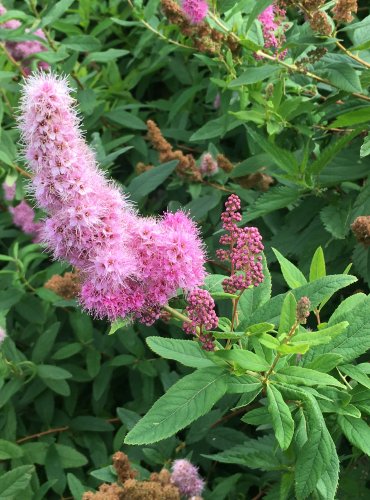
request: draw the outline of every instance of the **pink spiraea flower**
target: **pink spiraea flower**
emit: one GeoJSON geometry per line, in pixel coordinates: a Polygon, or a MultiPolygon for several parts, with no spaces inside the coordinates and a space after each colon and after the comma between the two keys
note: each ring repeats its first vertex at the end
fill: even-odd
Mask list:
{"type": "MultiPolygon", "coordinates": [[[[98,170],[92,150],[86,145],[79,128],[79,121],[66,80],[52,75],[39,73],[29,78],[24,86],[21,104],[22,113],[19,122],[25,149],[25,156],[34,175],[33,180],[33,190],[39,206],[49,213],[42,231],[43,239],[56,258],[64,259],[80,269],[90,288],[93,287],[95,293],[117,296],[127,277],[136,275],[136,265],[133,254],[127,244],[127,229],[134,215],[130,205],[116,186],[106,180],[98,170]]],[[[99,315],[113,317],[116,313],[111,314],[111,305],[107,299],[106,305],[102,304],[99,315]]],[[[125,311],[117,311],[118,315],[124,315],[125,311]]]]}
{"type": "Polygon", "coordinates": [[[111,320],[130,314],[149,325],[159,316],[160,307],[176,294],[178,287],[188,291],[203,283],[205,255],[197,228],[191,219],[183,212],[167,213],[160,219],[140,218],[118,188],[106,179],[98,169],[93,153],[84,140],[79,128],[79,121],[66,81],[51,74],[47,75],[40,73],[28,79],[24,87],[21,105],[22,112],[19,122],[25,149],[25,156],[33,173],[33,189],[38,205],[48,213],[42,233],[43,239],[56,258],[66,260],[81,270],[82,284],[80,299],[84,308],[99,317],[107,317],[111,320]]]}
{"type": "MultiPolygon", "coordinates": [[[[6,41],[6,47],[9,51],[11,55],[16,61],[20,61],[26,74],[30,74],[30,63],[33,55],[47,50],[39,40],[28,40],[19,42],[11,41],[6,41]]],[[[14,19],[12,19],[0,24],[0,29],[4,29],[15,30],[21,26],[21,21],[14,19]]],[[[32,34],[46,41],[45,35],[41,28],[32,33],[32,34]]],[[[43,61],[39,61],[37,65],[39,69],[49,69],[49,64],[43,61]]],[[[0,4],[0,15],[4,15],[7,11],[5,7],[0,4]]],[[[26,29],[24,33],[30,33],[30,29],[26,29]]]]}
{"type": "Polygon", "coordinates": [[[198,472],[198,468],[189,461],[185,459],[179,459],[174,461],[172,465],[171,482],[176,485],[179,490],[181,495],[188,498],[188,497],[197,496],[201,495],[205,485],[204,480],[200,476],[198,472]]]}
{"type": "Polygon", "coordinates": [[[42,222],[38,221],[35,221],[35,212],[33,208],[23,199],[19,204],[14,207],[9,207],[9,211],[11,214],[14,225],[18,226],[24,233],[29,234],[33,236],[33,241],[36,243],[40,242],[40,237],[42,229],[42,222]]]}
{"type": "Polygon", "coordinates": [[[204,0],[182,0],[182,8],[184,12],[192,24],[200,24],[204,20],[207,15],[209,8],[208,3],[204,0]]]}
{"type": "Polygon", "coordinates": [[[210,153],[205,153],[202,158],[201,161],[200,166],[200,170],[202,174],[202,176],[211,176],[217,173],[219,169],[217,162],[214,159],[210,153]]]}
{"type": "Polygon", "coordinates": [[[214,349],[214,343],[212,334],[208,333],[207,330],[214,330],[218,325],[218,318],[215,311],[215,303],[209,292],[203,289],[194,289],[189,294],[187,298],[188,305],[187,305],[186,310],[189,320],[183,323],[183,329],[188,334],[197,335],[201,343],[204,350],[213,351],[214,349]]]}
{"type": "Polygon", "coordinates": [[[4,199],[8,201],[12,201],[14,199],[16,190],[16,184],[14,183],[11,185],[10,185],[5,182],[3,182],[2,186],[4,194],[4,199]]]}
{"type": "MultiPolygon", "coordinates": [[[[277,52],[285,41],[285,35],[286,25],[282,23],[286,15],[286,11],[273,3],[273,4],[269,6],[258,16],[258,20],[261,22],[264,40],[264,47],[273,49],[277,52]]],[[[288,52],[285,50],[279,53],[279,58],[283,60],[288,52]]]]}
{"type": "Polygon", "coordinates": [[[216,252],[219,259],[225,261],[230,261],[232,268],[231,276],[223,281],[223,286],[226,293],[233,293],[244,290],[252,286],[258,286],[263,280],[262,253],[264,248],[261,236],[257,228],[253,227],[238,228],[237,223],[241,221],[242,217],[240,213],[241,204],[238,196],[233,194],[228,199],[225,204],[226,209],[221,216],[223,228],[228,232],[220,237],[220,243],[228,247],[228,250],[221,249],[216,252]]]}

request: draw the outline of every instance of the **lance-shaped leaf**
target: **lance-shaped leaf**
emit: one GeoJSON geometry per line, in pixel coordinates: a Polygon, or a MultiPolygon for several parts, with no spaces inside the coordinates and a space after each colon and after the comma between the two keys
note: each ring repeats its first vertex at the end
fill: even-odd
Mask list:
{"type": "Polygon", "coordinates": [[[294,421],[291,415],[290,410],[279,390],[269,383],[267,386],[268,410],[271,415],[276,438],[281,448],[285,450],[289,447],[294,433],[294,421]]]}
{"type": "Polygon", "coordinates": [[[182,429],[201,416],[207,413],[213,406],[224,394],[227,388],[227,380],[228,374],[219,368],[214,367],[210,368],[204,368],[184,377],[179,381],[170,387],[166,394],[159,399],[148,412],[135,426],[127,435],[125,439],[125,443],[135,445],[155,443],[171,436],[182,429]]]}

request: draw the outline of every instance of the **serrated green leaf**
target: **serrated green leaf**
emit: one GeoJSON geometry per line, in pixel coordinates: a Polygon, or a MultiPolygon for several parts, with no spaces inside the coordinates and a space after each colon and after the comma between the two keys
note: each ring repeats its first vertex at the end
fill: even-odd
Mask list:
{"type": "Polygon", "coordinates": [[[189,367],[198,368],[213,366],[214,364],[207,356],[204,350],[202,350],[197,342],[190,340],[182,340],[158,337],[148,337],[146,341],[151,350],[160,356],[166,359],[173,359],[189,367]]]}
{"type": "Polygon", "coordinates": [[[342,365],[338,368],[340,372],[344,372],[347,375],[352,379],[356,381],[360,384],[369,389],[370,389],[370,377],[369,377],[357,366],[355,366],[347,364],[348,365],[342,365]]]}
{"type": "Polygon", "coordinates": [[[215,352],[215,356],[224,360],[232,363],[238,368],[245,370],[260,371],[264,371],[269,369],[269,363],[264,359],[259,356],[253,352],[239,349],[233,349],[229,350],[221,350],[215,352]]]}
{"type": "Polygon", "coordinates": [[[338,416],[338,423],[349,442],[358,448],[370,457],[370,426],[361,419],[357,419],[349,416],[338,416]]]}
{"type": "Polygon", "coordinates": [[[278,380],[286,383],[306,386],[325,385],[334,386],[344,388],[346,387],[343,384],[333,377],[325,373],[320,372],[310,369],[298,366],[291,366],[282,368],[273,376],[278,380]]]}
{"type": "Polygon", "coordinates": [[[294,429],[294,421],[291,415],[289,407],[285,402],[279,390],[271,384],[267,384],[267,388],[268,410],[271,415],[276,438],[282,450],[286,450],[289,446],[293,437],[294,429]]]}
{"type": "Polygon", "coordinates": [[[258,218],[266,215],[278,209],[284,208],[298,200],[300,193],[298,189],[286,186],[278,186],[270,189],[259,197],[255,202],[250,205],[247,212],[244,213],[242,221],[244,224],[258,218]]]}
{"type": "Polygon", "coordinates": [[[223,396],[227,389],[227,385],[226,381],[227,375],[220,369],[215,367],[213,368],[203,368],[191,374],[184,377],[179,381],[170,387],[166,394],[156,401],[152,407],[147,413],[126,436],[125,441],[126,444],[144,444],[155,443],[173,435],[210,410],[217,401],[223,396]]]}
{"type": "Polygon", "coordinates": [[[12,470],[0,476],[0,498],[3,500],[14,500],[22,497],[22,493],[27,486],[30,482],[32,473],[34,472],[34,465],[24,465],[15,468],[12,470]]]}
{"type": "Polygon", "coordinates": [[[18,445],[9,441],[2,439],[0,439],[0,460],[14,459],[19,458],[23,456],[23,452],[22,448],[18,446],[18,445]]]}
{"type": "Polygon", "coordinates": [[[153,191],[159,186],[172,174],[175,169],[178,162],[177,159],[169,162],[165,163],[143,173],[137,177],[133,179],[127,188],[127,190],[130,194],[133,200],[138,201],[153,191]]]}

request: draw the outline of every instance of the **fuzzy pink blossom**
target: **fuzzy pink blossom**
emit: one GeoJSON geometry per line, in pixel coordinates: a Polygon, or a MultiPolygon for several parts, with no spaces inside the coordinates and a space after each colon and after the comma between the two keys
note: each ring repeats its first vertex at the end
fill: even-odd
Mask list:
{"type": "Polygon", "coordinates": [[[204,267],[205,255],[197,227],[184,212],[167,213],[159,219],[139,217],[117,187],[105,179],[97,167],[93,152],[86,144],[79,129],[79,121],[67,83],[64,79],[40,73],[28,79],[24,87],[21,108],[20,127],[25,148],[25,156],[33,173],[32,186],[38,205],[48,213],[42,232],[43,240],[56,258],[66,260],[80,269],[82,278],[81,303],[86,310],[98,317],[107,317],[111,320],[130,315],[149,325],[159,317],[161,307],[182,288],[187,291],[203,283],[205,275],[204,267]]]}
{"type": "Polygon", "coordinates": [[[182,0],[182,8],[184,12],[190,21],[194,24],[200,24],[204,20],[207,15],[209,8],[208,3],[204,0],[182,0]]]}
{"type": "Polygon", "coordinates": [[[10,185],[5,182],[2,185],[2,186],[4,193],[4,199],[8,201],[12,201],[14,199],[16,190],[16,184],[14,183],[11,185],[10,185]]]}
{"type": "Polygon", "coordinates": [[[40,237],[42,229],[43,224],[39,221],[35,221],[35,212],[33,208],[23,199],[17,206],[8,208],[12,216],[13,223],[21,229],[24,233],[29,234],[33,236],[33,241],[37,243],[40,242],[40,237]]]}
{"type": "Polygon", "coordinates": [[[185,459],[179,459],[174,461],[172,465],[171,482],[176,485],[180,492],[180,494],[186,497],[198,496],[201,495],[205,485],[204,480],[200,476],[198,472],[198,468],[189,461],[185,459]]]}
{"type": "MultiPolygon", "coordinates": [[[[261,22],[264,40],[264,48],[271,48],[275,50],[279,49],[285,41],[285,37],[284,33],[286,29],[286,25],[282,22],[286,15],[286,11],[273,3],[273,4],[269,6],[258,16],[258,20],[261,22]]],[[[285,58],[287,51],[285,50],[279,53],[279,58],[281,59],[285,58]]]]}
{"type": "Polygon", "coordinates": [[[210,153],[205,153],[202,158],[201,161],[200,166],[200,170],[203,176],[211,176],[217,173],[219,169],[217,162],[212,156],[210,153]]]}
{"type": "MultiPolygon", "coordinates": [[[[16,61],[20,61],[25,72],[28,76],[30,73],[30,61],[33,55],[47,50],[39,40],[28,40],[19,42],[13,41],[6,41],[6,47],[9,51],[11,55],[16,61]]],[[[11,30],[15,30],[21,26],[21,21],[13,19],[0,24],[0,29],[2,28],[11,30]]],[[[42,29],[38,29],[32,34],[46,41],[46,37],[42,29]]],[[[39,69],[49,69],[49,64],[43,61],[39,61],[37,65],[39,69]]],[[[0,4],[0,15],[4,15],[7,11],[5,7],[0,4]]],[[[25,29],[25,33],[30,33],[30,29],[25,29]]]]}
{"type": "Polygon", "coordinates": [[[97,167],[94,155],[83,139],[79,126],[79,121],[66,80],[52,75],[39,73],[29,78],[24,86],[21,107],[20,127],[25,148],[25,156],[33,173],[33,189],[38,205],[49,214],[42,233],[43,239],[56,258],[65,259],[81,270],[82,276],[86,276],[86,286],[93,295],[105,297],[96,311],[97,315],[112,318],[128,313],[122,304],[117,302],[127,277],[136,275],[136,265],[133,254],[127,243],[127,230],[134,216],[131,206],[116,186],[106,180],[97,167]]]}
{"type": "Polygon", "coordinates": [[[264,248],[261,236],[257,228],[253,227],[238,228],[237,223],[241,221],[242,217],[239,211],[241,207],[239,196],[233,194],[228,199],[225,205],[226,209],[221,216],[223,227],[227,232],[220,237],[220,244],[227,246],[227,250],[223,249],[217,250],[216,254],[221,261],[230,261],[232,267],[231,276],[227,278],[223,281],[223,286],[226,293],[233,293],[244,290],[252,286],[257,286],[263,281],[262,254],[264,248]]]}

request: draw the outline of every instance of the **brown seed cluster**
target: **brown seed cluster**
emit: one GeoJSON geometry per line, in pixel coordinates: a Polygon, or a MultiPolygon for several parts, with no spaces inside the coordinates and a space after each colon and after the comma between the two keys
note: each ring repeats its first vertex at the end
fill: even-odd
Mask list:
{"type": "Polygon", "coordinates": [[[180,500],[180,494],[178,488],[171,483],[171,475],[169,471],[164,469],[158,473],[152,473],[148,481],[140,481],[135,479],[136,473],[131,467],[128,457],[123,452],[118,452],[113,455],[113,465],[117,475],[117,483],[107,484],[102,484],[97,493],[89,492],[85,493],[82,500],[180,500]]]}
{"type": "Polygon", "coordinates": [[[362,244],[366,247],[370,247],[370,216],[358,216],[355,220],[351,225],[352,231],[356,238],[358,242],[362,244]]]}
{"type": "Polygon", "coordinates": [[[317,11],[310,14],[307,19],[313,31],[315,31],[321,34],[326,36],[330,36],[332,32],[332,26],[329,20],[329,16],[323,11],[317,11]]]}
{"type": "Polygon", "coordinates": [[[254,188],[261,191],[266,192],[270,187],[270,185],[274,183],[274,179],[270,176],[260,172],[256,172],[251,174],[237,178],[236,180],[243,188],[250,189],[254,188]]]}
{"type": "Polygon", "coordinates": [[[44,285],[44,287],[52,291],[63,298],[69,300],[77,297],[80,291],[81,286],[80,279],[80,275],[78,271],[74,272],[66,272],[63,276],[57,275],[53,275],[44,285]]]}
{"type": "Polygon", "coordinates": [[[193,182],[201,182],[202,178],[201,173],[196,164],[194,157],[190,154],[185,155],[181,150],[173,150],[171,145],[163,136],[159,128],[155,122],[151,120],[147,121],[148,132],[147,136],[152,145],[159,153],[159,158],[162,163],[174,160],[178,160],[176,171],[179,176],[193,182]]]}
{"type": "Polygon", "coordinates": [[[334,19],[338,22],[345,23],[350,23],[353,19],[353,13],[357,13],[358,6],[357,4],[357,0],[337,0],[336,4],[332,10],[333,15],[334,19]]]}
{"type": "Polygon", "coordinates": [[[212,28],[205,22],[195,25],[191,23],[179,5],[173,0],[161,0],[162,11],[171,24],[177,25],[184,36],[191,38],[195,46],[200,52],[214,54],[219,54],[224,44],[234,53],[238,52],[239,48],[239,44],[231,34],[224,34],[215,29],[212,28]]]}
{"type": "Polygon", "coordinates": [[[227,173],[229,173],[233,170],[234,166],[231,162],[226,156],[222,154],[218,154],[216,158],[217,163],[219,167],[227,173]]]}

